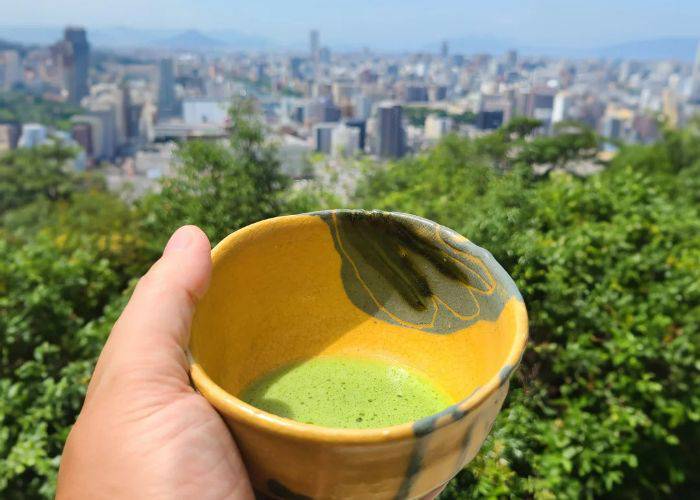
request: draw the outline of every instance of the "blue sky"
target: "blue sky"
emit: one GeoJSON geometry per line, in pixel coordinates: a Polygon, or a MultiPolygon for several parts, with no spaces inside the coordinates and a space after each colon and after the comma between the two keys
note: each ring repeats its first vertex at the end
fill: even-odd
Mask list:
{"type": "Polygon", "coordinates": [[[442,38],[484,37],[506,39],[522,44],[574,47],[587,47],[625,41],[661,37],[700,37],[700,0],[484,0],[480,1],[436,0],[328,0],[324,1],[262,0],[249,1],[219,0],[0,0],[0,25],[36,25],[53,26],[71,23],[83,24],[93,28],[123,26],[138,28],[229,29],[260,36],[282,43],[299,43],[306,39],[308,30],[313,27],[320,29],[323,41],[331,46],[353,44],[364,41],[368,46],[389,47],[410,42],[416,45],[435,43],[442,38]]]}

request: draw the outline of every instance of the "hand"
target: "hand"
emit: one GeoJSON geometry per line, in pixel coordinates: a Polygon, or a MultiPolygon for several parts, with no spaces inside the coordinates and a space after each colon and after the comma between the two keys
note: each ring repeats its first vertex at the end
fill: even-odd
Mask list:
{"type": "Polygon", "coordinates": [[[139,282],[128,304],[113,329],[96,365],[82,410],[66,442],[59,471],[57,499],[142,498],[154,499],[163,498],[253,498],[251,486],[236,446],[222,419],[203,397],[194,391],[189,383],[187,361],[184,349],[188,342],[195,304],[207,288],[211,271],[210,244],[202,231],[192,226],[185,226],[176,231],[169,241],[161,258],[139,282]]]}

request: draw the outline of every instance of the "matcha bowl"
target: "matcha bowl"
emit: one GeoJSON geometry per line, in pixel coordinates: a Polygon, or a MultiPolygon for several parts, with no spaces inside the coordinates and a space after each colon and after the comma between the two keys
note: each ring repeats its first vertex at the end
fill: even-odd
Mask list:
{"type": "MultiPolygon", "coordinates": [[[[338,210],[274,218],[256,223],[233,233],[212,249],[213,271],[210,288],[197,307],[190,340],[191,375],[194,385],[221,414],[235,438],[257,493],[274,498],[419,498],[442,487],[477,454],[506,396],[509,378],[520,361],[527,339],[527,312],[514,282],[488,252],[451,230],[423,218],[400,213],[338,210]],[[440,389],[446,400],[439,410],[414,420],[381,427],[355,428],[315,425],[280,416],[286,413],[267,407],[268,411],[244,402],[242,394],[257,381],[299,363],[319,361],[321,369],[339,359],[384,364],[394,370],[409,370],[440,389]]],[[[317,365],[309,365],[312,378],[317,365]]],[[[336,384],[329,378],[318,383],[336,384]]],[[[389,398],[391,390],[380,390],[389,398]]]]}

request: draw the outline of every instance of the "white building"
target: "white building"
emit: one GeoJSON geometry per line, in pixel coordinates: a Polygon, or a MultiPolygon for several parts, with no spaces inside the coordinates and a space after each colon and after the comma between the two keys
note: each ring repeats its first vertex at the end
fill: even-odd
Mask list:
{"type": "Polygon", "coordinates": [[[570,118],[570,114],[574,99],[570,93],[566,91],[561,91],[556,94],[553,101],[553,105],[551,119],[552,124],[566,120],[570,118]]]}
{"type": "Polygon", "coordinates": [[[429,140],[439,140],[450,132],[453,126],[453,120],[449,117],[443,117],[432,114],[426,117],[424,128],[425,128],[425,138],[429,140]]]}
{"type": "Polygon", "coordinates": [[[40,124],[32,123],[22,125],[22,133],[18,143],[18,147],[31,148],[42,145],[47,142],[47,138],[48,136],[46,127],[40,124]]]}
{"type": "Polygon", "coordinates": [[[281,171],[286,175],[294,179],[298,179],[306,177],[311,174],[311,166],[309,158],[312,149],[308,141],[289,134],[284,134],[281,138],[277,152],[281,171]]]}
{"type": "Polygon", "coordinates": [[[228,113],[229,101],[225,100],[198,98],[188,98],[183,101],[183,116],[185,124],[190,125],[201,125],[208,124],[220,126],[225,126],[228,120],[228,113]]]}
{"type": "Polygon", "coordinates": [[[341,156],[350,157],[355,156],[360,150],[360,129],[356,127],[349,127],[342,123],[331,130],[331,155],[335,157],[341,156]]]}
{"type": "Polygon", "coordinates": [[[338,123],[333,122],[331,123],[320,123],[314,126],[313,131],[314,150],[321,153],[330,154],[332,147],[332,137],[333,129],[338,128],[338,123]]]}

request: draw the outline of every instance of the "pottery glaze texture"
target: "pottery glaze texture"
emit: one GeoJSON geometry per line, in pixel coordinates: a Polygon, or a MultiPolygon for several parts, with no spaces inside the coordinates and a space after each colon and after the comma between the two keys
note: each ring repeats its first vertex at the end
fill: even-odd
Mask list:
{"type": "Polygon", "coordinates": [[[527,315],[521,296],[512,280],[490,254],[455,232],[426,219],[399,213],[340,210],[273,218],[239,230],[222,241],[212,252],[214,268],[210,287],[196,310],[190,345],[194,386],[220,411],[234,435],[257,491],[278,498],[417,498],[442,486],[474,457],[484,441],[506,396],[509,378],[522,356],[527,336],[527,315]],[[372,358],[409,367],[426,375],[446,391],[456,403],[437,414],[412,423],[380,429],[328,429],[287,420],[249,406],[236,397],[250,382],[286,364],[325,355],[372,358]]]}

